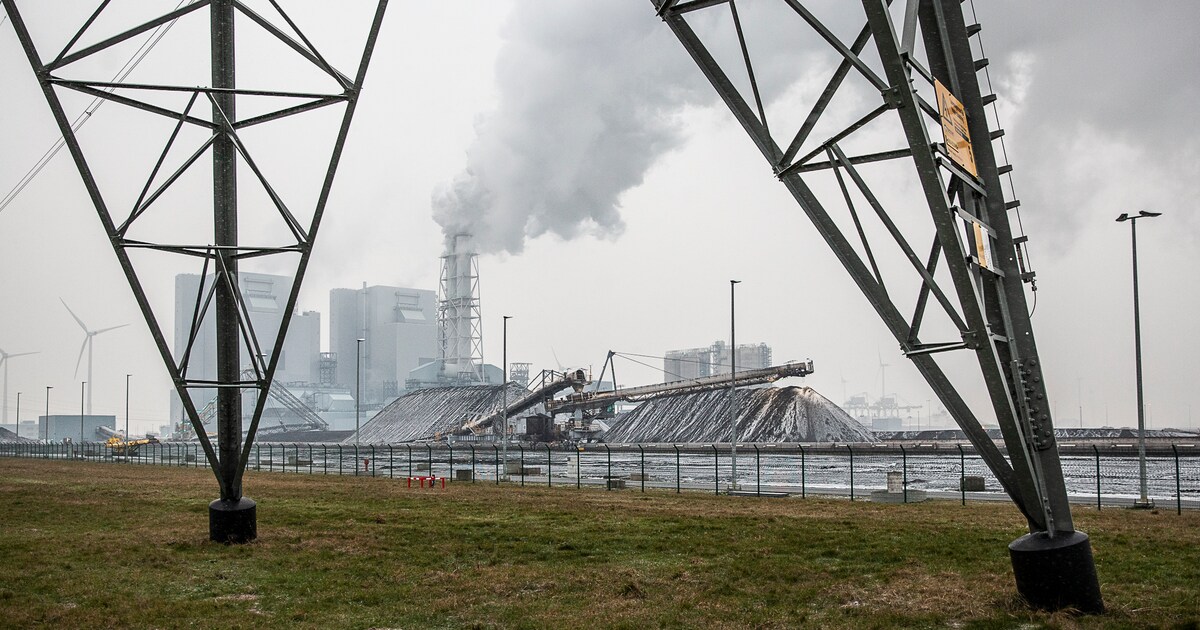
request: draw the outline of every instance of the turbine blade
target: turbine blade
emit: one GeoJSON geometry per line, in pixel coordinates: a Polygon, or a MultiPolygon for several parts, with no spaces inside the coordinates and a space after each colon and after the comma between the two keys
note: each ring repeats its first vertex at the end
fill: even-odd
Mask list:
{"type": "Polygon", "coordinates": [[[90,340],[90,337],[86,337],[82,345],[75,369],[74,377],[77,377],[80,364],[85,351],[90,340]]]}
{"type": "Polygon", "coordinates": [[[560,372],[565,372],[565,369],[561,363],[555,352],[553,348],[551,348],[552,355],[557,366],[560,372]]]}
{"type": "Polygon", "coordinates": [[[86,333],[90,332],[87,327],[84,323],[69,307],[60,296],[60,301],[64,306],[69,313],[75,320],[81,328],[86,333]]]}
{"type": "Polygon", "coordinates": [[[94,331],[91,333],[93,336],[105,332],[117,329],[128,326],[130,324],[121,324],[121,325],[105,328],[94,331]]]}
{"type": "Polygon", "coordinates": [[[20,353],[6,354],[6,358],[31,355],[40,353],[37,351],[33,351],[29,352],[24,352],[20,353]]]}

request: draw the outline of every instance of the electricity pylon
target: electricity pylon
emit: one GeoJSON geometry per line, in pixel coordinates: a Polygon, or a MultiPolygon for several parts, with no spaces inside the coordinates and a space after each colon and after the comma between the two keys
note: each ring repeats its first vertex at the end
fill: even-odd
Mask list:
{"type": "Polygon", "coordinates": [[[814,3],[792,0],[740,4],[733,0],[651,0],[652,4],[742,126],[941,401],[1028,522],[1030,533],[1009,545],[1018,590],[1035,608],[1104,610],[1088,537],[1074,528],[1054,436],[1048,400],[1023,286],[1034,277],[1026,265],[1025,236],[1014,235],[1009,218],[1020,202],[1006,198],[1000,179],[1012,166],[998,164],[992,145],[1004,131],[990,128],[984,107],[997,97],[982,93],[977,75],[989,62],[974,55],[970,41],[981,28],[966,21],[960,0],[863,0],[859,8],[848,2],[814,3]],[[937,358],[940,353],[966,350],[975,356],[1007,449],[1007,459],[990,439],[937,358]],[[763,52],[802,52],[805,57],[757,65],[751,59],[763,52]],[[838,36],[854,13],[860,27],[851,41],[838,36]],[[930,244],[923,258],[912,242],[914,231],[930,244]],[[930,302],[936,306],[937,322],[926,322],[930,302]],[[766,76],[784,87],[772,95],[766,76]],[[937,334],[957,337],[929,343],[937,334]],[[922,221],[917,208],[930,212],[922,221]]]}
{"type": "MultiPolygon", "coordinates": [[[[267,14],[256,13],[241,0],[195,0],[124,30],[93,33],[121,17],[104,14],[110,3],[102,1],[57,54],[47,60],[40,53],[14,0],[2,1],[67,146],[220,487],[220,498],[210,503],[210,539],[227,542],[244,542],[256,538],[256,504],[242,493],[243,474],[300,289],[388,1],[378,0],[355,75],[338,71],[291,16],[274,0],[267,14]],[[68,91],[100,98],[169,120],[172,128],[134,203],[117,215],[116,195],[106,195],[65,112],[61,96],[68,91]],[[265,175],[263,155],[249,149],[245,138],[249,129],[324,108],[341,106],[342,114],[318,196],[312,207],[291,205],[265,175]],[[66,77],[73,72],[86,74],[96,66],[82,63],[117,51],[122,43],[179,22],[207,29],[209,42],[211,81],[207,86],[66,77]],[[142,249],[200,260],[202,278],[183,356],[174,357],[129,254],[142,249]],[[238,86],[236,79],[234,23],[262,32],[318,75],[326,89],[297,91],[238,86]],[[213,239],[186,232],[170,242],[134,238],[139,224],[157,211],[183,214],[188,204],[164,201],[164,195],[207,154],[211,154],[213,239]],[[298,256],[284,317],[274,338],[261,343],[239,284],[238,262],[265,256],[298,256]],[[260,186],[275,214],[275,228],[285,234],[284,243],[250,242],[238,227],[238,166],[241,161],[254,176],[250,187],[260,186]],[[216,379],[189,376],[189,362],[205,316],[211,308],[215,313],[216,379]],[[215,448],[200,418],[190,389],[218,388],[215,448]],[[244,388],[260,392],[243,436],[241,399],[244,388]],[[245,98],[266,109],[239,118],[237,103],[245,98]],[[239,358],[245,349],[255,378],[244,380],[239,358]],[[202,140],[177,152],[194,129],[202,130],[202,140]],[[312,214],[309,221],[301,221],[301,209],[312,214]]],[[[281,62],[278,56],[262,55],[248,60],[268,69],[281,62]]],[[[131,143],[153,135],[148,125],[142,133],[123,133],[121,143],[131,143]]],[[[285,170],[304,156],[288,155],[285,170]]]]}

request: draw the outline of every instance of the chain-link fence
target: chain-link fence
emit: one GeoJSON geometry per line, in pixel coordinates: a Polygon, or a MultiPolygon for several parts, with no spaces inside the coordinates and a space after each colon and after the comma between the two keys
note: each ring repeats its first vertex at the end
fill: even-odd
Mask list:
{"type": "MultiPolygon", "coordinates": [[[[651,489],[778,496],[826,495],[860,499],[887,493],[904,502],[927,496],[979,500],[1002,500],[1007,498],[989,469],[968,445],[887,446],[863,444],[739,444],[735,450],[728,444],[592,444],[574,447],[517,442],[505,449],[494,443],[420,443],[384,444],[260,443],[253,446],[247,465],[250,470],[321,475],[354,475],[426,481],[431,478],[450,482],[588,487],[645,491],[651,489]]],[[[1141,477],[1137,451],[1130,445],[1061,448],[1062,469],[1072,502],[1106,506],[1129,505],[1140,496],[1141,477]]],[[[207,468],[209,464],[199,443],[167,442],[141,445],[127,453],[103,443],[50,443],[26,442],[0,444],[0,456],[207,468]]],[[[1161,507],[1200,509],[1200,450],[1190,443],[1150,449],[1146,459],[1147,495],[1161,507]]]]}

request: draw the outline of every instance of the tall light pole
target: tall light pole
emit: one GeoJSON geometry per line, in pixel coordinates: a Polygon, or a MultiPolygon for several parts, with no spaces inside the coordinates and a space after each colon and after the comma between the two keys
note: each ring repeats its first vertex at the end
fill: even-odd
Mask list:
{"type": "Polygon", "coordinates": [[[1136,381],[1138,424],[1139,476],[1140,486],[1140,497],[1133,505],[1137,508],[1153,508],[1153,502],[1149,499],[1147,489],[1147,475],[1145,453],[1145,408],[1143,390],[1143,375],[1141,353],[1140,310],[1138,284],[1136,220],[1140,218],[1150,218],[1160,216],[1161,212],[1150,212],[1143,210],[1135,217],[1123,212],[1115,221],[1119,222],[1129,222],[1131,227],[1132,253],[1135,345],[1136,381]]]}
{"type": "Polygon", "coordinates": [[[1083,419],[1082,396],[1082,385],[1081,387],[1082,379],[1077,377],[1077,393],[1079,408],[1078,410],[1079,414],[1079,426],[1082,430],[1083,426],[1083,419]]]}
{"type": "Polygon", "coordinates": [[[365,340],[364,338],[358,338],[356,341],[356,390],[355,398],[356,404],[356,414],[355,445],[358,446],[359,442],[360,417],[361,405],[361,380],[360,376],[361,368],[361,355],[362,345],[365,340]]]}
{"type": "MultiPolygon", "coordinates": [[[[53,389],[53,386],[46,386],[45,411],[45,417],[44,423],[45,425],[46,435],[48,438],[49,432],[49,422],[50,424],[49,415],[49,400],[50,390],[53,389]]],[[[38,439],[42,437],[40,429],[38,439]]]]}
{"type": "Polygon", "coordinates": [[[502,429],[503,467],[504,475],[507,479],[508,473],[508,462],[507,455],[508,433],[507,392],[508,371],[507,370],[507,321],[513,317],[505,315],[503,316],[502,367],[503,374],[502,395],[502,429]]]}
{"type": "MultiPolygon", "coordinates": [[[[126,417],[125,426],[125,439],[128,443],[130,439],[129,426],[129,420],[130,412],[129,414],[130,402],[130,382],[131,374],[126,374],[126,384],[125,399],[126,397],[125,412],[126,417]]],[[[126,449],[126,453],[128,453],[128,449],[126,449]]]]}
{"type": "Polygon", "coordinates": [[[731,367],[731,374],[729,394],[729,401],[731,432],[731,490],[736,490],[738,486],[737,481],[737,455],[736,451],[737,435],[737,418],[735,401],[736,365],[735,309],[735,285],[741,282],[737,280],[730,280],[731,333],[730,351],[731,367]]]}
{"type": "Polygon", "coordinates": [[[83,453],[84,433],[84,426],[86,391],[87,381],[81,381],[81,395],[80,418],[80,433],[81,437],[79,447],[80,457],[83,453]]]}

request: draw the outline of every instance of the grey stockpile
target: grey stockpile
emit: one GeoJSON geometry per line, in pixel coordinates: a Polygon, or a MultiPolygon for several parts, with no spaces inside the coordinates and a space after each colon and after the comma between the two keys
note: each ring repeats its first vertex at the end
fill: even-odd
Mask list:
{"type": "MultiPolygon", "coordinates": [[[[784,387],[736,391],[738,413],[738,440],[749,442],[876,442],[870,431],[830,401],[808,387],[784,387]]],[[[730,438],[728,390],[716,390],[708,392],[664,397],[645,402],[635,409],[618,417],[604,439],[608,442],[728,442],[730,438]]]]}
{"type": "MultiPolygon", "coordinates": [[[[501,385],[490,386],[444,387],[417,390],[399,398],[378,413],[361,427],[359,439],[360,443],[389,443],[431,439],[438,433],[445,434],[462,426],[465,419],[471,419],[498,410],[502,404],[501,385]]],[[[524,387],[509,383],[508,399],[510,403],[529,392],[524,387]]],[[[355,438],[351,435],[343,443],[353,443],[355,438]]]]}

